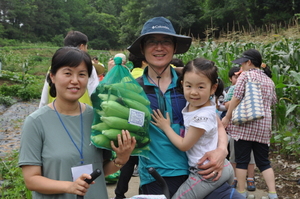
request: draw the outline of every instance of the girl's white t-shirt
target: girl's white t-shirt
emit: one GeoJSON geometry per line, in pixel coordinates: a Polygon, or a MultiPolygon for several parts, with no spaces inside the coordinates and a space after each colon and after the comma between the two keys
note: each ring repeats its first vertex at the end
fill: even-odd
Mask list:
{"type": "MultiPolygon", "coordinates": [[[[205,130],[205,132],[191,149],[186,152],[188,159],[188,165],[195,168],[200,158],[203,157],[206,152],[211,151],[217,148],[218,138],[218,125],[217,121],[216,108],[213,102],[211,106],[207,106],[191,112],[187,112],[188,101],[186,105],[182,112],[184,118],[185,132],[185,136],[188,132],[188,128],[191,126],[205,130]]],[[[207,162],[203,163],[206,164],[207,162]]]]}

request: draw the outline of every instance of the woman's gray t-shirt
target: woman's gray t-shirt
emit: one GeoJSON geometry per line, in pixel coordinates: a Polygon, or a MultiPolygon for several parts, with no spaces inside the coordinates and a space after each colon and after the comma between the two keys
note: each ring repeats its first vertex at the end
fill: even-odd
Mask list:
{"type": "MultiPolygon", "coordinates": [[[[50,179],[66,181],[72,181],[72,176],[71,167],[78,166],[81,164],[81,160],[79,152],[74,144],[75,143],[80,150],[81,140],[81,120],[80,115],[72,116],[60,114],[60,116],[70,135],[68,135],[59,118],[54,110],[47,106],[45,106],[30,114],[25,121],[22,130],[21,142],[19,158],[19,166],[28,165],[42,166],[42,175],[50,179]],[[74,141],[73,143],[70,136],[71,136],[74,141]]],[[[91,127],[93,120],[93,107],[86,105],[86,110],[82,113],[83,125],[83,130],[84,134],[83,139],[83,152],[84,164],[93,164],[93,170],[99,168],[103,171],[103,150],[97,148],[90,143],[91,127]]],[[[104,176],[103,174],[102,175],[95,180],[95,184],[91,185],[85,197],[90,199],[99,198],[108,198],[104,176]]],[[[33,199],[49,198],[62,199],[76,199],[76,195],[70,194],[62,194],[50,195],[33,192],[33,199]]]]}

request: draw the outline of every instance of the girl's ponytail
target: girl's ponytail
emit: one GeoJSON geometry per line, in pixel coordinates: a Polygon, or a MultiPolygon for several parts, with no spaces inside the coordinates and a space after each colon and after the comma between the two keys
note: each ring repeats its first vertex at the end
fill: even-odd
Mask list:
{"type": "Polygon", "coordinates": [[[272,72],[268,66],[264,63],[263,64],[262,62],[261,67],[266,75],[271,78],[272,78],[272,72]]]}
{"type": "Polygon", "coordinates": [[[217,88],[215,92],[215,96],[218,98],[219,97],[223,94],[224,86],[224,84],[222,80],[218,77],[217,80],[217,84],[218,84],[217,88]]]}

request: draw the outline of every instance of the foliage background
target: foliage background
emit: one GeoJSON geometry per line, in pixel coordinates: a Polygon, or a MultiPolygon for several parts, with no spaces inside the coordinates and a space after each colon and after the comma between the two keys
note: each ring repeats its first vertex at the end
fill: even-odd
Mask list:
{"type": "Polygon", "coordinates": [[[64,37],[69,30],[78,30],[88,35],[91,49],[100,49],[104,50],[113,49],[123,49],[133,42],[136,37],[140,32],[143,24],[149,19],[156,16],[163,16],[171,20],[177,33],[193,36],[194,38],[201,39],[208,37],[219,37],[224,33],[238,32],[238,34],[247,32],[252,34],[272,31],[276,33],[282,28],[286,28],[298,20],[297,13],[300,13],[300,0],[184,0],[98,0],[0,0],[0,45],[5,47],[8,43],[6,39],[12,40],[10,44],[14,43],[16,45],[23,41],[36,43],[37,42],[48,42],[60,46],[64,37]]]}

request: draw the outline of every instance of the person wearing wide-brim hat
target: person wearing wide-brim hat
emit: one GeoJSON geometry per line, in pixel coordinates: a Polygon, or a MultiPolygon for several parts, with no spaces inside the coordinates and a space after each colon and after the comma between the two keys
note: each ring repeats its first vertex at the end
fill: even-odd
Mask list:
{"type": "Polygon", "coordinates": [[[176,34],[175,30],[174,30],[173,26],[169,20],[163,17],[156,17],[149,20],[145,23],[140,35],[127,49],[136,56],[140,56],[144,53],[141,50],[141,44],[144,38],[148,35],[159,34],[168,35],[174,37],[175,37],[175,46],[176,50],[175,50],[174,54],[181,54],[187,52],[190,47],[192,40],[192,38],[188,36],[180,35],[176,34]]]}
{"type": "MultiPolygon", "coordinates": [[[[136,79],[144,89],[150,102],[150,108],[155,110],[159,109],[165,116],[167,111],[171,119],[171,128],[179,134],[183,132],[184,126],[181,112],[186,103],[184,96],[176,91],[177,86],[176,84],[178,77],[174,69],[169,66],[174,54],[181,54],[187,52],[192,42],[192,37],[176,34],[171,21],[163,17],[156,17],[147,21],[144,25],[140,36],[127,49],[136,56],[144,56],[148,64],[144,71],[143,75],[136,79]]],[[[148,157],[140,157],[139,162],[139,169],[141,192],[143,194],[164,194],[160,184],[148,173],[147,169],[153,166],[165,180],[168,186],[171,196],[175,193],[180,186],[186,179],[189,173],[188,168],[188,161],[185,152],[179,150],[173,145],[163,131],[151,123],[149,126],[150,144],[150,151],[148,157]]],[[[218,179],[222,171],[224,161],[227,154],[227,139],[225,130],[223,127],[219,134],[219,147],[214,151],[207,154],[198,164],[204,163],[205,159],[213,160],[203,166],[204,171],[200,174],[205,175],[209,178],[214,176],[218,179]]]]}

